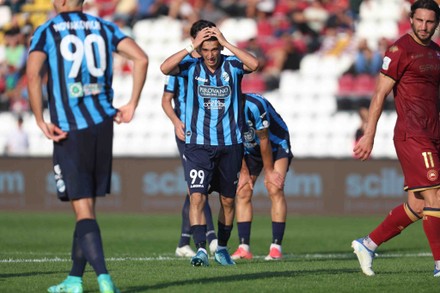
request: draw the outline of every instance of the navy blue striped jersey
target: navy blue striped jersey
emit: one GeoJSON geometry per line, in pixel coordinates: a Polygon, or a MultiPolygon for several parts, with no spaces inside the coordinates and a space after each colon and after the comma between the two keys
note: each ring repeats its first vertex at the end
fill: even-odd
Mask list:
{"type": "Polygon", "coordinates": [[[260,95],[256,94],[244,94],[245,100],[245,106],[244,108],[246,124],[244,131],[244,138],[245,154],[249,154],[261,156],[259,139],[256,134],[256,131],[266,129],[268,128],[269,132],[269,138],[274,152],[279,148],[284,149],[288,154],[290,151],[290,141],[288,127],[281,117],[270,103],[270,102],[260,95]]]}
{"type": "Polygon", "coordinates": [[[195,63],[184,62],[179,65],[180,71],[180,75],[188,77],[188,84],[185,127],[186,127],[186,144],[192,144],[219,146],[239,144],[243,142],[242,138],[243,118],[243,111],[244,103],[241,92],[241,83],[243,76],[246,72],[243,67],[243,63],[235,56],[231,56],[221,55],[221,63],[214,73],[208,69],[201,58],[195,63]]]}
{"type": "MultiPolygon", "coordinates": [[[[165,92],[173,93],[174,111],[181,121],[185,123],[185,107],[186,103],[187,85],[187,78],[180,76],[174,76],[168,75],[166,78],[164,89],[165,92]]],[[[187,55],[183,60],[183,62],[196,62],[198,59],[191,56],[192,55],[187,55]]]]}
{"type": "Polygon", "coordinates": [[[47,55],[48,80],[47,87],[51,121],[65,131],[83,129],[101,122],[106,118],[115,115],[116,109],[112,106],[113,98],[112,80],[113,76],[113,55],[119,42],[126,37],[115,24],[81,12],[68,12],[59,14],[36,29],[32,37],[29,52],[40,51],[47,55]]]}

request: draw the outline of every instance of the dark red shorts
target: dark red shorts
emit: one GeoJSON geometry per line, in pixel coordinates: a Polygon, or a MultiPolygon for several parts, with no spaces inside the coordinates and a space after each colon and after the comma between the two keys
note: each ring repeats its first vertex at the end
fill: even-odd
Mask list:
{"type": "Polygon", "coordinates": [[[439,156],[440,144],[440,140],[431,140],[427,138],[407,138],[404,140],[395,140],[394,143],[399,161],[400,162],[404,177],[404,189],[407,190],[420,191],[433,188],[440,187],[440,179],[439,175],[440,167],[440,160],[439,156]]]}

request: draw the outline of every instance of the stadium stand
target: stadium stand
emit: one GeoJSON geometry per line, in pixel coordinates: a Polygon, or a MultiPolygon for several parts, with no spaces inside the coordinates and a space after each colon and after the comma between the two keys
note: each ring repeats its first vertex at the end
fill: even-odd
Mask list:
{"type": "MultiPolygon", "coordinates": [[[[354,30],[338,31],[333,35],[324,31],[320,33],[324,46],[313,51],[305,51],[298,70],[284,70],[277,76],[279,83],[275,89],[266,86],[263,72],[246,78],[243,85],[245,91],[261,93],[274,105],[289,126],[292,137],[292,150],[297,158],[311,157],[316,158],[334,157],[339,158],[351,158],[356,128],[360,121],[354,105],[347,105],[347,98],[356,95],[356,91],[362,90],[364,98],[368,100],[371,96],[373,77],[367,78],[362,83],[360,78],[344,74],[352,64],[357,40],[365,37],[371,46],[377,46],[379,40],[384,37],[391,41],[397,38],[400,32],[399,23],[403,14],[402,9],[408,2],[404,0],[364,0],[359,8],[359,15],[355,20],[354,30]]],[[[158,156],[162,157],[177,156],[177,150],[175,146],[173,128],[163,113],[160,102],[163,89],[164,77],[158,67],[166,57],[184,47],[188,42],[186,35],[187,24],[185,20],[160,16],[155,18],[139,20],[132,27],[132,35],[149,55],[150,63],[147,82],[133,124],[115,126],[114,150],[115,156],[158,156]]],[[[224,20],[219,26],[227,39],[237,45],[255,37],[268,51],[276,42],[277,36],[267,36],[280,28],[268,28],[268,18],[260,22],[258,17],[252,18],[241,16],[224,20]],[[259,34],[260,27],[265,27],[266,34],[259,34]]],[[[390,111],[384,113],[379,124],[378,133],[373,156],[379,158],[395,158],[392,140],[395,113],[390,111]]],[[[51,142],[46,139],[36,125],[31,114],[24,113],[25,129],[30,134],[30,156],[46,156],[51,154],[51,142]]],[[[122,104],[127,98],[130,82],[122,72],[115,72],[114,80],[115,96],[115,105],[122,104]]],[[[2,111],[0,115],[0,150],[3,150],[6,133],[16,114],[11,111],[2,111]]],[[[4,20],[13,18],[7,6],[0,4],[1,26],[6,27],[4,20]]],[[[288,11],[288,1],[278,1],[283,12],[288,11]]],[[[279,21],[280,13],[273,17],[274,22],[279,21]]],[[[287,31],[293,36],[299,32],[287,31]]],[[[295,42],[300,44],[301,38],[296,38],[295,42]]],[[[308,44],[302,44],[302,49],[306,48],[308,44]]],[[[0,62],[4,56],[0,54],[0,62]]]]}

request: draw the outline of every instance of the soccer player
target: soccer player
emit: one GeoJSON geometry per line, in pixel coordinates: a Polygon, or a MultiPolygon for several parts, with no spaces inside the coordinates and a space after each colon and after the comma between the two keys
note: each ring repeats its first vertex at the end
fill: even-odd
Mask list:
{"type": "Polygon", "coordinates": [[[215,260],[222,265],[235,265],[227,250],[227,245],[233,225],[234,215],[234,201],[243,154],[242,128],[243,124],[243,102],[241,94],[241,81],[244,74],[256,70],[259,66],[258,61],[253,55],[229,43],[214,23],[204,20],[199,20],[192,25],[190,33],[193,40],[190,45],[167,58],[161,65],[161,71],[166,75],[176,75],[188,78],[188,89],[186,97],[185,140],[186,144],[184,152],[185,168],[185,175],[190,195],[190,221],[194,242],[197,248],[197,254],[190,260],[193,266],[209,266],[206,248],[206,221],[203,210],[210,187],[219,193],[220,203],[218,222],[218,247],[214,255],[215,260]],[[202,56],[196,63],[182,60],[195,49],[202,56]],[[234,56],[220,54],[223,48],[228,49],[234,56]]]}
{"type": "MultiPolygon", "coordinates": [[[[162,99],[162,108],[167,116],[173,124],[175,129],[175,137],[182,164],[183,167],[185,163],[183,155],[185,144],[185,129],[184,125],[185,117],[185,99],[187,88],[187,82],[186,78],[173,76],[167,76],[162,99]]],[[[179,257],[191,257],[195,256],[195,253],[190,246],[191,228],[189,220],[189,213],[190,199],[187,193],[182,210],[182,215],[181,234],[178,245],[174,254],[179,257]]],[[[206,235],[209,246],[210,253],[213,255],[218,245],[213,222],[211,210],[207,199],[204,210],[207,226],[207,231],[206,235]]],[[[195,62],[197,58],[192,57],[190,53],[186,58],[190,58],[195,62]]]]}
{"type": "Polygon", "coordinates": [[[354,155],[362,160],[368,159],[372,150],[378,121],[382,112],[385,99],[392,89],[394,94],[396,109],[398,117],[396,123],[394,133],[394,143],[396,151],[404,176],[404,189],[408,191],[408,201],[394,208],[382,222],[367,236],[353,241],[352,246],[360,264],[363,273],[369,276],[374,275],[372,264],[376,249],[383,243],[400,234],[403,229],[423,217],[423,227],[432,251],[435,263],[434,276],[440,277],[440,180],[439,176],[440,160],[439,154],[440,150],[439,94],[440,78],[440,47],[435,43],[431,39],[439,24],[440,18],[440,8],[434,0],[418,0],[411,5],[410,20],[412,31],[398,39],[386,52],[377,86],[370,105],[367,125],[364,134],[354,148],[354,155]]]}
{"type": "Polygon", "coordinates": [[[264,181],[272,204],[271,208],[272,226],[272,242],[266,260],[278,260],[282,258],[282,251],[281,246],[285,230],[287,207],[284,195],[284,183],[286,174],[293,157],[290,147],[290,139],[288,127],[269,101],[260,95],[250,93],[245,95],[245,121],[244,138],[245,154],[240,174],[236,200],[236,218],[240,245],[231,257],[235,259],[252,259],[253,255],[250,250],[250,239],[253,210],[251,201],[253,193],[253,187],[263,168],[265,176],[264,181]]]}
{"type": "Polygon", "coordinates": [[[49,287],[48,292],[83,292],[82,278],[86,264],[90,264],[96,273],[100,292],[119,292],[107,271],[100,231],[96,218],[95,205],[97,198],[109,194],[112,169],[112,155],[113,121],[120,123],[131,122],[146,79],[148,64],[148,57],[134,41],[123,34],[116,25],[82,12],[83,0],[54,0],[53,4],[57,15],[36,29],[31,40],[27,67],[28,89],[31,107],[38,125],[46,137],[54,141],[53,162],[58,197],[62,201],[69,201],[75,214],[76,223],[73,235],[72,256],[72,268],[67,278],[62,283],[49,287]],[[133,83],[129,103],[117,109],[112,106],[113,95],[112,84],[113,61],[112,55],[115,51],[133,62],[133,83]],[[42,105],[42,76],[45,71],[48,75],[47,87],[49,99],[50,122],[44,120],[42,105]]]}

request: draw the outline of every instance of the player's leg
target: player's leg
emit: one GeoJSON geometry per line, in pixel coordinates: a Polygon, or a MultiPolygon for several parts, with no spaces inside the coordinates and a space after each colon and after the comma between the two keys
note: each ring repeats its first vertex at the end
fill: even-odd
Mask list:
{"type": "Polygon", "coordinates": [[[421,192],[425,200],[425,207],[423,213],[424,214],[423,221],[423,225],[424,231],[430,245],[435,264],[434,269],[434,277],[440,277],[440,189],[436,189],[426,190],[421,192]]]}
{"type": "Polygon", "coordinates": [[[179,257],[194,257],[195,253],[190,246],[191,232],[191,226],[189,218],[190,199],[188,194],[187,194],[183,205],[181,214],[182,218],[181,229],[181,233],[178,245],[174,254],[179,257]]]}
{"type": "Polygon", "coordinates": [[[188,189],[190,194],[190,202],[189,217],[191,225],[191,232],[193,236],[194,243],[197,249],[196,255],[191,260],[191,264],[194,266],[209,266],[208,255],[206,248],[206,234],[207,230],[205,214],[203,212],[207,197],[209,185],[211,181],[213,169],[213,165],[211,161],[211,155],[212,149],[203,146],[195,145],[185,145],[184,155],[186,159],[184,171],[185,173],[185,179],[188,185],[188,189]]]}
{"type": "MultiPolygon", "coordinates": [[[[277,260],[282,258],[282,248],[281,248],[285,230],[286,222],[287,210],[287,206],[284,193],[284,188],[280,188],[270,183],[265,183],[272,204],[271,207],[272,231],[272,242],[270,248],[269,254],[264,258],[267,260],[277,260]]],[[[290,161],[286,156],[282,158],[278,159],[274,162],[274,169],[285,178],[288,168],[290,161]]]]}
{"type": "Polygon", "coordinates": [[[218,242],[215,230],[215,228],[213,220],[211,208],[209,204],[209,198],[207,198],[204,209],[204,211],[207,227],[206,237],[209,245],[209,250],[212,256],[214,254],[217,249],[218,245],[218,242]]]}
{"type": "MultiPolygon", "coordinates": [[[[191,226],[189,218],[189,212],[190,204],[189,191],[187,191],[187,195],[185,196],[185,200],[183,205],[181,214],[182,218],[181,229],[180,237],[178,245],[175,251],[175,255],[179,257],[193,257],[196,253],[190,248],[191,230],[191,226]]],[[[183,158],[185,147],[185,142],[181,140],[176,136],[175,139],[181,160],[183,168],[185,168],[185,161],[183,158]]]]}
{"type": "MultiPolygon", "coordinates": [[[[250,185],[246,184],[237,194],[235,200],[235,211],[237,226],[239,241],[239,245],[237,249],[231,256],[232,259],[252,259],[253,256],[250,250],[250,245],[251,225],[253,216],[252,197],[253,192],[250,185]]],[[[252,183],[254,184],[257,178],[256,176],[251,176],[252,183]]]]}
{"type": "Polygon", "coordinates": [[[203,194],[195,192],[190,195],[190,208],[189,215],[191,226],[191,230],[193,237],[194,242],[197,250],[196,255],[192,257],[191,262],[192,266],[209,266],[208,255],[206,248],[206,233],[207,229],[205,216],[203,211],[207,196],[203,194]]]}
{"type": "MultiPolygon", "coordinates": [[[[419,192],[408,190],[408,199],[407,203],[402,204],[391,210],[385,219],[370,233],[366,236],[352,241],[352,247],[357,257],[363,273],[369,276],[375,275],[372,269],[372,264],[375,253],[378,246],[400,234],[407,226],[421,219],[424,205],[424,201],[419,192]]],[[[424,142],[412,140],[395,141],[396,152],[404,174],[405,182],[406,187],[430,185],[426,181],[426,171],[421,149],[425,148],[424,142]],[[418,164],[415,164],[414,160],[419,157],[422,161],[418,164]]]]}
{"type": "Polygon", "coordinates": [[[218,152],[219,156],[217,162],[215,177],[217,178],[217,182],[215,184],[215,189],[220,193],[220,205],[218,221],[218,248],[214,255],[215,261],[222,265],[235,265],[235,263],[230,256],[227,247],[233,226],[235,207],[235,199],[238,181],[238,176],[241,169],[244,149],[242,145],[224,147],[224,148],[218,152]]]}

